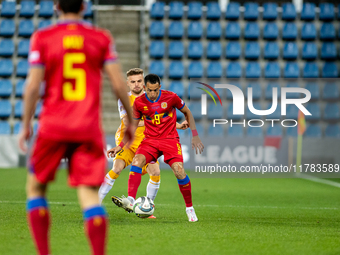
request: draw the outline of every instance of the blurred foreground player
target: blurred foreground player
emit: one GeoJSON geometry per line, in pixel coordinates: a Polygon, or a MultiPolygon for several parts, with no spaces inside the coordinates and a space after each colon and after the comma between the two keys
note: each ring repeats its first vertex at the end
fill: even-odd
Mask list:
{"type": "MultiPolygon", "coordinates": [[[[23,127],[19,139],[19,145],[26,152],[25,140],[29,139],[31,134],[30,123],[39,94],[40,83],[45,80],[45,92],[43,108],[40,118],[39,129],[30,160],[27,181],[27,211],[28,221],[38,254],[44,255],[51,254],[49,243],[50,218],[46,194],[48,183],[54,179],[56,171],[62,158],[68,158],[69,178],[69,185],[77,188],[79,201],[84,217],[86,233],[94,255],[102,255],[106,252],[107,218],[106,213],[100,204],[98,196],[98,190],[105,175],[105,170],[107,161],[103,151],[104,141],[101,120],[101,70],[104,68],[108,75],[115,93],[127,110],[128,120],[132,120],[126,88],[121,73],[113,43],[110,33],[100,29],[87,25],[81,21],[81,14],[84,9],[83,0],[59,0],[57,8],[61,11],[58,24],[36,32],[32,37],[29,58],[31,67],[27,81],[27,86],[24,97],[24,108],[23,127]]],[[[125,136],[128,141],[132,140],[132,129],[129,124],[125,136]]]]}
{"type": "MultiPolygon", "coordinates": [[[[133,107],[134,115],[134,126],[143,118],[145,127],[145,138],[141,143],[136,152],[130,171],[128,186],[128,198],[121,198],[121,207],[127,207],[132,205],[135,200],[138,188],[141,182],[142,167],[149,162],[157,160],[162,155],[164,155],[164,162],[168,164],[172,169],[178,181],[179,187],[185,201],[187,215],[190,222],[198,221],[195,211],[192,205],[191,184],[189,177],[186,174],[183,165],[182,149],[176,129],[176,108],[182,112],[192,131],[193,136],[192,141],[192,148],[196,150],[196,153],[202,153],[204,147],[198,135],[196,128],[194,119],[189,109],[185,104],[175,93],[161,89],[160,78],[154,74],[148,74],[144,79],[146,93],[135,99],[133,107]]],[[[114,157],[123,147],[126,141],[125,137],[118,146],[107,151],[108,156],[114,157]]]]}

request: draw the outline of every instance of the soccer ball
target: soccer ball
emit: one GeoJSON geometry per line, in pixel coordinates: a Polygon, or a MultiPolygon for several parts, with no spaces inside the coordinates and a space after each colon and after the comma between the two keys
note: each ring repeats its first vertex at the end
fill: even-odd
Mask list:
{"type": "Polygon", "coordinates": [[[155,207],[153,202],[151,199],[144,196],[143,197],[139,197],[135,202],[133,208],[133,210],[136,215],[141,218],[146,218],[152,215],[154,211],[154,207],[155,207]]]}

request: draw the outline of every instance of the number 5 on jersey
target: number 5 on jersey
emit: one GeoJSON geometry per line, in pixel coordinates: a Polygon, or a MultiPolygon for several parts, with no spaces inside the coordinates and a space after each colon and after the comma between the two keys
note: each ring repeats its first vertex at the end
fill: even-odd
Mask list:
{"type": "Polygon", "coordinates": [[[72,83],[68,81],[63,83],[63,98],[67,101],[81,101],[85,99],[86,95],[86,74],[84,69],[80,68],[74,68],[73,65],[76,64],[81,64],[85,63],[86,58],[84,53],[65,53],[63,60],[63,79],[75,79],[75,86],[73,87],[72,83]]]}

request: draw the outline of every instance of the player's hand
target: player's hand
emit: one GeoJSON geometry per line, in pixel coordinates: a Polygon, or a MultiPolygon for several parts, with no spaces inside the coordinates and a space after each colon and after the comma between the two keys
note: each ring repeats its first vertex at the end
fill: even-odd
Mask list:
{"type": "Polygon", "coordinates": [[[122,150],[123,149],[119,146],[115,146],[117,147],[111,148],[111,149],[107,151],[107,157],[110,158],[114,158],[118,152],[122,150]]]}
{"type": "Polygon", "coordinates": [[[177,129],[185,130],[189,128],[189,125],[187,121],[186,120],[184,121],[180,124],[179,125],[177,129]]]}
{"type": "Polygon", "coordinates": [[[27,152],[27,148],[26,141],[31,137],[32,133],[30,128],[25,128],[23,127],[19,135],[19,141],[18,139],[19,147],[25,154],[27,152]]]}
{"type": "Polygon", "coordinates": [[[192,148],[193,150],[194,148],[197,155],[199,151],[200,154],[203,152],[204,146],[200,139],[198,135],[196,137],[195,135],[192,139],[192,148]]]}

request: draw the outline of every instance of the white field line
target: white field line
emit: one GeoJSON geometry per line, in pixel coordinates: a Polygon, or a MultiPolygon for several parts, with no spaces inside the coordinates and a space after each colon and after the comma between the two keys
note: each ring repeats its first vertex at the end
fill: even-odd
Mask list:
{"type": "MultiPolygon", "coordinates": [[[[233,205],[209,205],[207,204],[203,205],[199,204],[199,205],[196,204],[193,206],[198,207],[206,207],[227,208],[255,208],[282,209],[294,209],[315,210],[339,210],[339,208],[333,207],[292,207],[272,206],[253,206],[233,205]]],[[[48,204],[53,205],[78,205],[78,203],[74,202],[60,202],[50,201],[52,202],[48,202],[48,204]]],[[[0,201],[0,204],[26,204],[26,201],[0,201]]],[[[164,206],[172,206],[170,207],[179,206],[184,206],[181,204],[176,205],[172,204],[157,204],[155,205],[164,206]]],[[[112,203],[104,203],[104,205],[112,205],[112,203]]]]}
{"type": "Polygon", "coordinates": [[[311,181],[318,183],[329,185],[335,187],[340,188],[340,183],[328,180],[323,179],[309,175],[302,173],[301,173],[297,176],[300,178],[311,181]]]}

